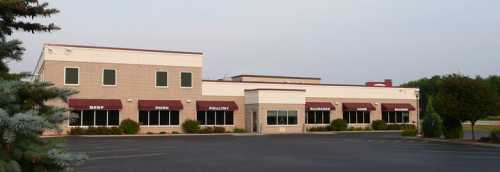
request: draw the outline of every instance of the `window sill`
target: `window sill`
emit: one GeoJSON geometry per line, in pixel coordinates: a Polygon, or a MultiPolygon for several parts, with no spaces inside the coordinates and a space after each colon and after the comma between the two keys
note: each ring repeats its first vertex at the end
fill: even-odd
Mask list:
{"type": "Polygon", "coordinates": [[[149,128],[178,128],[181,126],[179,125],[140,125],[140,127],[149,128]]]}
{"type": "Polygon", "coordinates": [[[299,127],[299,125],[298,124],[290,125],[272,125],[266,124],[266,126],[271,127],[299,127]]]}
{"type": "Polygon", "coordinates": [[[218,127],[216,126],[225,127],[232,127],[236,126],[233,124],[231,125],[199,125],[202,127],[215,127],[213,126],[218,127]]]}
{"type": "Polygon", "coordinates": [[[84,128],[95,127],[93,128],[100,127],[108,127],[106,128],[113,127],[119,127],[119,125],[106,125],[108,126],[100,125],[95,125],[93,126],[67,126],[70,128],[84,128]]]}

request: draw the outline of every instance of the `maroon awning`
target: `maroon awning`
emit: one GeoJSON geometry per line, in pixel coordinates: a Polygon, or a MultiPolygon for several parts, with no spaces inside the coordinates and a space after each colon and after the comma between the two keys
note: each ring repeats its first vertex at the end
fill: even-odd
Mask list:
{"type": "Polygon", "coordinates": [[[107,110],[117,110],[122,109],[122,105],[120,100],[118,99],[79,99],[73,98],[75,99],[69,99],[68,102],[69,106],[71,109],[82,110],[102,110],[100,109],[107,110]]]}
{"type": "Polygon", "coordinates": [[[326,111],[335,110],[335,109],[334,105],[330,102],[307,102],[306,101],[305,106],[306,111],[326,111]]]}
{"type": "Polygon", "coordinates": [[[200,111],[233,111],[238,109],[238,108],[237,104],[233,101],[197,101],[197,110],[200,111]]]}
{"type": "Polygon", "coordinates": [[[182,102],[179,100],[139,100],[138,102],[138,106],[139,110],[182,110],[183,108],[182,102]]]}
{"type": "Polygon", "coordinates": [[[382,111],[414,111],[415,109],[416,108],[412,105],[408,103],[383,103],[382,106],[382,111]]]}
{"type": "Polygon", "coordinates": [[[370,103],[343,103],[343,110],[346,111],[373,111],[377,109],[370,103]]]}

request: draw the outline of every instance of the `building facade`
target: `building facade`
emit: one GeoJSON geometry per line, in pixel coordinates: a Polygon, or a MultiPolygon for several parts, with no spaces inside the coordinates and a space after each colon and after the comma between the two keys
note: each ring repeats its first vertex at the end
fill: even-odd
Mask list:
{"type": "Polygon", "coordinates": [[[344,119],[353,127],[365,127],[375,120],[384,120],[389,123],[408,124],[417,124],[418,118],[417,109],[418,88],[401,88],[392,86],[392,81],[376,82],[368,82],[364,85],[321,84],[321,78],[254,75],[242,75],[216,80],[202,80],[203,62],[203,54],[199,52],[189,52],[154,50],[55,44],[45,44],[35,71],[35,79],[53,82],[55,86],[77,90],[78,94],[72,96],[67,103],[55,101],[50,103],[72,110],[67,114],[73,116],[62,128],[67,132],[71,127],[108,126],[117,126],[123,119],[130,119],[141,123],[141,133],[152,132],[182,132],[181,125],[184,120],[191,119],[199,121],[202,126],[219,126],[230,130],[241,128],[251,132],[267,134],[274,133],[303,133],[309,127],[327,125],[334,119],[344,119]]]}

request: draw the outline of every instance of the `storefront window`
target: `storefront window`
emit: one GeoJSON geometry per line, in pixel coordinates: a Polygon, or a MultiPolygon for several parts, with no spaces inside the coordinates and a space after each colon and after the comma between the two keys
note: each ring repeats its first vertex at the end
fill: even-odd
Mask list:
{"type": "Polygon", "coordinates": [[[234,121],[234,118],[233,111],[198,111],[197,114],[197,118],[198,122],[202,125],[233,125],[234,121]]]}
{"type": "Polygon", "coordinates": [[[79,68],[65,68],[64,75],[65,73],[65,84],[74,85],[80,84],[79,83],[79,68]]]}
{"type": "Polygon", "coordinates": [[[344,111],[343,115],[343,119],[349,123],[354,123],[352,124],[359,123],[370,123],[370,111],[344,111]]]}
{"type": "Polygon", "coordinates": [[[141,125],[148,126],[157,126],[174,125],[178,125],[179,123],[179,111],[174,111],[154,110],[152,111],[139,111],[139,121],[141,125]]]}
{"type": "Polygon", "coordinates": [[[329,124],[330,122],[330,111],[307,111],[306,122],[306,124],[329,124]]]}
{"type": "Polygon", "coordinates": [[[409,112],[407,111],[383,111],[382,114],[382,119],[387,123],[409,123],[409,112]]]}
{"type": "Polygon", "coordinates": [[[72,115],[70,119],[69,124],[71,126],[114,126],[119,125],[119,111],[117,110],[85,110],[79,111],[81,110],[74,110],[76,111],[72,111],[72,115]]]}
{"type": "Polygon", "coordinates": [[[116,71],[111,69],[107,69],[103,70],[103,85],[116,85],[116,71]]]}
{"type": "Polygon", "coordinates": [[[297,123],[297,113],[299,113],[295,110],[291,110],[287,111],[283,110],[271,110],[267,112],[267,124],[270,125],[296,125],[297,123]]]}

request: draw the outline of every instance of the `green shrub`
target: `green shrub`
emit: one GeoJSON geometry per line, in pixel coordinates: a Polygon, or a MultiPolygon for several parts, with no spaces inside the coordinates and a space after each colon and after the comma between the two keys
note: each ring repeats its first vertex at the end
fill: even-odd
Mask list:
{"type": "Polygon", "coordinates": [[[181,134],[177,131],[172,131],[172,134],[181,134]]]}
{"type": "Polygon", "coordinates": [[[233,131],[235,133],[246,133],[246,130],[241,128],[234,128],[233,131]]]}
{"type": "Polygon", "coordinates": [[[491,141],[496,143],[500,143],[500,129],[493,129],[490,133],[490,137],[491,141]]]}
{"type": "Polygon", "coordinates": [[[369,126],[368,126],[363,129],[363,130],[367,131],[371,131],[373,129],[369,126]]]}
{"type": "Polygon", "coordinates": [[[348,127],[348,125],[346,121],[342,119],[337,119],[333,120],[330,124],[330,130],[337,131],[343,131],[347,129],[348,127]]]}
{"type": "Polygon", "coordinates": [[[94,127],[91,127],[87,128],[87,129],[85,133],[85,135],[98,135],[98,129],[94,127]]]}
{"type": "Polygon", "coordinates": [[[401,134],[401,136],[409,137],[413,137],[417,136],[418,131],[415,129],[408,129],[404,130],[401,134]]]}
{"type": "Polygon", "coordinates": [[[126,119],[122,121],[121,122],[119,127],[123,132],[125,134],[137,134],[139,132],[140,128],[139,123],[138,123],[135,121],[130,119],[126,119]]]}
{"type": "Polygon", "coordinates": [[[463,138],[463,128],[462,124],[459,120],[455,120],[449,119],[448,120],[444,120],[443,123],[444,129],[443,134],[446,139],[458,139],[463,138]]]}
{"type": "Polygon", "coordinates": [[[86,131],[86,130],[85,128],[81,128],[77,127],[78,128],[71,128],[69,132],[70,135],[85,135],[86,131]]]}
{"type": "Polygon", "coordinates": [[[423,136],[426,137],[433,138],[437,137],[441,137],[443,130],[443,122],[441,118],[438,114],[434,113],[432,114],[426,115],[422,123],[422,128],[423,136]]]}
{"type": "Polygon", "coordinates": [[[168,133],[164,131],[160,131],[162,132],[159,132],[159,134],[166,134],[168,133]]]}
{"type": "Polygon", "coordinates": [[[349,127],[345,130],[348,131],[355,131],[355,127],[349,127]]]}
{"type": "Polygon", "coordinates": [[[182,128],[185,133],[199,133],[200,131],[200,125],[198,121],[189,119],[189,120],[184,121],[182,124],[182,128]]]}
{"type": "Polygon", "coordinates": [[[146,134],[150,135],[151,134],[155,134],[152,132],[147,132],[146,134]]]}
{"type": "Polygon", "coordinates": [[[377,130],[387,130],[388,128],[388,127],[385,121],[381,120],[376,120],[372,122],[372,129],[377,130]]]}
{"type": "Polygon", "coordinates": [[[216,133],[225,133],[226,131],[224,127],[214,127],[213,132],[216,133]]]}

